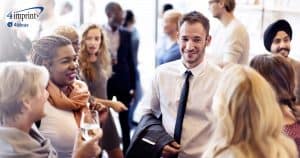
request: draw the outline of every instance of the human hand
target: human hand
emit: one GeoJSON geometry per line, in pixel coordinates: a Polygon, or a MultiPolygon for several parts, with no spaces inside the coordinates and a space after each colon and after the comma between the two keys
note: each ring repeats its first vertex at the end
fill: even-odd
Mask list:
{"type": "Polygon", "coordinates": [[[127,111],[128,109],[122,102],[118,101],[111,101],[111,108],[116,112],[118,112],[127,111]]]}
{"type": "Polygon", "coordinates": [[[90,104],[91,104],[90,106],[90,110],[94,110],[98,111],[99,115],[100,122],[103,123],[105,122],[108,116],[108,110],[107,106],[106,106],[99,101],[95,99],[93,99],[90,104]]]}
{"type": "Polygon", "coordinates": [[[83,141],[82,136],[82,132],[79,130],[77,133],[76,140],[75,138],[75,143],[73,155],[72,157],[75,158],[87,158],[96,157],[100,154],[101,150],[101,148],[98,144],[98,143],[102,137],[103,134],[101,129],[91,140],[87,141],[83,141]]]}
{"type": "Polygon", "coordinates": [[[179,153],[180,149],[180,145],[176,142],[174,141],[164,146],[162,153],[162,157],[165,158],[169,158],[179,153]]]}

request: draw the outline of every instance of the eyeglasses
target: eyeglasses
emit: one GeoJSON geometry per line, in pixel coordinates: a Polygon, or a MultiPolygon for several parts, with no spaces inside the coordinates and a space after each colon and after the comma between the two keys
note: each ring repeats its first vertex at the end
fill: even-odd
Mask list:
{"type": "Polygon", "coordinates": [[[210,5],[214,3],[218,3],[220,1],[216,0],[212,0],[208,1],[209,6],[210,5]]]}

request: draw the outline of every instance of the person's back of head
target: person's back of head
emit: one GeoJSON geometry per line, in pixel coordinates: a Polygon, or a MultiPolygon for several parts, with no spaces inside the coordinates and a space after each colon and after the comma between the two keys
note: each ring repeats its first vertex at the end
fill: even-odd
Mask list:
{"type": "Polygon", "coordinates": [[[126,10],[125,12],[125,16],[123,25],[124,27],[128,27],[130,25],[135,23],[135,16],[132,10],[126,10]]]}
{"type": "Polygon", "coordinates": [[[277,102],[275,93],[273,92],[272,88],[264,78],[251,68],[238,65],[234,65],[226,69],[219,83],[213,102],[213,111],[216,117],[216,126],[215,133],[207,152],[205,158],[225,157],[229,153],[238,158],[275,157],[281,158],[296,157],[296,149],[295,144],[281,133],[283,122],[283,117],[277,102]]]}
{"type": "MultiPolygon", "coordinates": [[[[1,79],[0,86],[0,125],[4,125],[9,124],[17,120],[18,115],[22,114],[24,109],[23,104],[24,100],[30,98],[34,97],[42,90],[40,86],[46,87],[47,83],[48,83],[49,77],[48,71],[44,67],[38,66],[28,62],[0,62],[0,81],[1,79]]],[[[32,116],[33,118],[38,116],[32,116]]],[[[40,117],[35,119],[41,119],[40,117]]]]}
{"type": "MultiPolygon", "coordinates": [[[[251,68],[252,67],[262,75],[271,85],[275,91],[277,96],[277,99],[280,105],[288,105],[292,112],[296,112],[296,108],[294,108],[295,98],[294,92],[295,86],[295,73],[293,67],[289,61],[283,57],[279,55],[265,54],[261,55],[258,55],[253,58],[250,63],[251,68]]],[[[293,114],[296,115],[296,113],[293,114]]]]}
{"type": "MultiPolygon", "coordinates": [[[[235,8],[236,4],[235,0],[223,0],[223,1],[225,9],[226,9],[227,12],[233,12],[235,8]]],[[[222,1],[222,0],[219,0],[221,1],[222,1]]]]}

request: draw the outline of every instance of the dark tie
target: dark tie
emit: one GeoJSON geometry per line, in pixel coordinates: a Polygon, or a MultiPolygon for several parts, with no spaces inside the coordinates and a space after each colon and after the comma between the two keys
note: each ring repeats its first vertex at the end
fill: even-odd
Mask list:
{"type": "Polygon", "coordinates": [[[178,108],[176,121],[174,134],[174,138],[176,142],[180,144],[181,134],[182,130],[182,126],[184,118],[186,108],[187,98],[188,100],[189,86],[189,79],[192,74],[190,71],[186,71],[185,74],[186,77],[185,80],[184,84],[181,91],[181,95],[180,97],[179,104],[178,108]]]}

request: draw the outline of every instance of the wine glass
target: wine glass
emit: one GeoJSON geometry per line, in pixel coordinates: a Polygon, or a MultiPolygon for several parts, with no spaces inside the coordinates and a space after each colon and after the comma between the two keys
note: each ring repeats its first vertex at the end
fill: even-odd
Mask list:
{"type": "Polygon", "coordinates": [[[97,133],[102,132],[100,125],[99,118],[99,116],[98,111],[94,110],[86,110],[82,111],[81,121],[80,122],[80,126],[82,133],[82,137],[87,141],[92,139],[97,133]]]}

